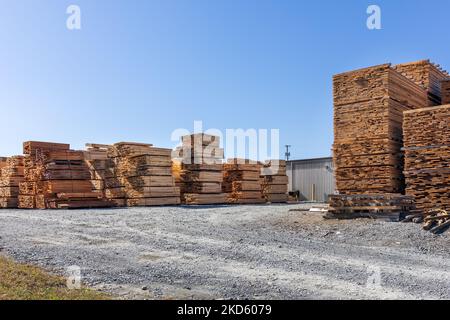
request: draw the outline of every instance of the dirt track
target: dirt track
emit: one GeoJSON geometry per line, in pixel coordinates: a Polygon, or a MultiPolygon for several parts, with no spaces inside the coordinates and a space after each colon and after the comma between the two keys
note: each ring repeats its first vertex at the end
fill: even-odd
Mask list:
{"type": "Polygon", "coordinates": [[[0,210],[0,246],[4,252],[22,262],[34,263],[61,274],[71,265],[81,266],[84,283],[110,292],[123,298],[182,299],[365,299],[450,299],[450,238],[447,234],[436,236],[421,230],[420,226],[413,224],[392,223],[364,220],[339,222],[322,220],[321,214],[305,212],[289,212],[289,209],[306,208],[307,204],[288,206],[249,206],[206,208],[191,208],[177,207],[104,210],[40,211],[0,210]]]}

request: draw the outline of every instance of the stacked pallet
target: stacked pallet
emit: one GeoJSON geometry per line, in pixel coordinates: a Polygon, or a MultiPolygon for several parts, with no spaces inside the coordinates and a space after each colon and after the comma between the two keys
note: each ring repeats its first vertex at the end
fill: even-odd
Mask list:
{"type": "Polygon", "coordinates": [[[173,171],[177,184],[181,190],[181,200],[183,204],[198,205],[203,205],[222,204],[226,202],[226,197],[222,190],[223,175],[222,174],[222,164],[224,152],[220,145],[220,141],[219,137],[205,134],[195,134],[182,137],[182,146],[177,148],[173,154],[173,171]]]}
{"type": "Polygon", "coordinates": [[[288,200],[288,177],[286,171],[286,161],[282,160],[269,160],[262,164],[260,173],[261,183],[261,189],[262,195],[266,202],[271,203],[286,203],[288,200]]]}
{"type": "Polygon", "coordinates": [[[105,207],[110,206],[109,202],[105,201],[102,195],[92,191],[89,170],[84,160],[84,153],[81,151],[70,150],[70,146],[66,144],[62,144],[30,141],[24,143],[24,154],[26,155],[24,159],[24,181],[19,184],[19,207],[29,209],[36,208],[41,209],[82,208],[105,207]]]}
{"type": "Polygon", "coordinates": [[[176,187],[172,172],[171,151],[173,150],[154,147],[150,144],[121,142],[115,144],[110,148],[108,148],[108,155],[109,159],[105,167],[105,194],[107,198],[112,200],[117,206],[152,206],[175,205],[180,203],[180,189],[176,187]]]}
{"type": "Polygon", "coordinates": [[[334,141],[333,150],[337,190],[342,194],[389,193],[403,193],[404,187],[402,145],[402,131],[403,111],[420,108],[427,105],[427,94],[423,88],[395,71],[390,64],[382,65],[345,73],[334,76],[334,141]]]}
{"type": "Polygon", "coordinates": [[[264,203],[265,199],[262,197],[261,190],[260,165],[256,162],[245,159],[229,159],[226,164],[223,165],[223,183],[222,187],[223,191],[227,196],[227,202],[233,204],[253,204],[264,203]]]}
{"type": "Polygon", "coordinates": [[[436,65],[428,60],[424,60],[415,62],[397,65],[393,67],[396,71],[407,77],[414,82],[419,85],[427,91],[428,103],[423,107],[430,106],[434,106],[441,105],[441,82],[450,78],[450,75],[444,70],[440,66],[436,65]]]}
{"type": "Polygon", "coordinates": [[[445,80],[447,81],[442,81],[441,86],[442,101],[442,105],[450,104],[450,80],[445,80]]]}
{"type": "Polygon", "coordinates": [[[329,208],[324,217],[328,219],[348,219],[363,218],[382,219],[390,221],[399,221],[411,211],[415,209],[414,198],[398,194],[361,194],[359,195],[333,195],[329,196],[329,208]]]}
{"type": "Polygon", "coordinates": [[[1,174],[0,179],[0,208],[18,208],[19,183],[23,181],[24,177],[23,156],[15,156],[10,158],[0,159],[0,170],[1,174]]]}
{"type": "Polygon", "coordinates": [[[438,209],[450,211],[450,104],[445,106],[431,107],[405,112],[404,128],[405,144],[404,148],[405,154],[405,174],[407,187],[406,194],[414,197],[416,201],[418,209],[424,212],[429,210],[438,209]]]}

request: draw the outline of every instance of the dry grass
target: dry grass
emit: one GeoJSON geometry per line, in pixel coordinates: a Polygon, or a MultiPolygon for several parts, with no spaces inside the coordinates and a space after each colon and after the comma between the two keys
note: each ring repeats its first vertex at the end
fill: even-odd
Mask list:
{"type": "Polygon", "coordinates": [[[66,285],[66,281],[64,278],[50,274],[39,268],[34,266],[19,264],[7,258],[0,256],[0,300],[104,300],[110,298],[106,295],[89,289],[83,288],[79,290],[69,290],[66,285]]]}

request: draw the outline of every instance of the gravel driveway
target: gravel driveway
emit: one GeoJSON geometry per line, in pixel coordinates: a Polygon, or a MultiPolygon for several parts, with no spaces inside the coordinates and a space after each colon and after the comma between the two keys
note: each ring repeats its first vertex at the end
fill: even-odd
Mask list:
{"type": "Polygon", "coordinates": [[[346,221],[325,221],[320,213],[290,211],[290,209],[307,209],[309,205],[251,206],[137,208],[121,209],[59,211],[36,211],[0,210],[0,250],[21,262],[33,263],[60,274],[64,274],[68,266],[80,265],[84,283],[126,299],[370,299],[450,299],[450,237],[446,234],[438,236],[422,231],[419,225],[364,220],[346,221]]]}

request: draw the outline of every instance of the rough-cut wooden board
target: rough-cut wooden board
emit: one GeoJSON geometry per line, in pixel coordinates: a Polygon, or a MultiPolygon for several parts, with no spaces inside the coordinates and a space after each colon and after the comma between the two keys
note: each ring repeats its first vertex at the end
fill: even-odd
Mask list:
{"type": "Polygon", "coordinates": [[[35,155],[37,151],[38,152],[42,150],[48,151],[57,150],[69,150],[71,145],[67,144],[55,143],[50,142],[32,141],[28,141],[23,143],[23,153],[26,155],[35,155]]]}
{"type": "Polygon", "coordinates": [[[224,193],[216,194],[194,194],[184,193],[186,194],[182,194],[182,197],[183,203],[187,204],[196,205],[207,205],[220,204],[224,204],[228,201],[226,201],[226,196],[224,193]]]}
{"type": "Polygon", "coordinates": [[[180,204],[180,198],[178,197],[165,197],[161,198],[146,198],[132,199],[130,198],[126,200],[126,204],[131,207],[136,206],[161,206],[172,205],[176,205],[180,204]]]}

